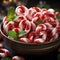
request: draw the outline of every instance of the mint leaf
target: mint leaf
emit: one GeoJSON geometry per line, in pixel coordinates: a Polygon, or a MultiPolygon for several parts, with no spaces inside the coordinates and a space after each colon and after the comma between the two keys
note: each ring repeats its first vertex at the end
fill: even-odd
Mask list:
{"type": "Polygon", "coordinates": [[[45,3],[44,8],[49,9],[50,7],[50,5],[46,4],[45,3]]]}
{"type": "Polygon", "coordinates": [[[19,33],[19,37],[21,37],[25,35],[26,33],[24,30],[20,32],[19,33]]]}
{"type": "Polygon", "coordinates": [[[56,18],[59,19],[60,19],[60,16],[56,15],[56,18]]]}
{"type": "Polygon", "coordinates": [[[11,30],[12,31],[9,31],[7,32],[8,36],[13,37],[11,38],[17,39],[17,35],[18,36],[16,32],[11,30]]]}
{"type": "Polygon", "coordinates": [[[38,4],[37,7],[40,8],[41,8],[40,4],[38,4]]]}
{"type": "Polygon", "coordinates": [[[8,57],[4,57],[0,60],[10,60],[12,59],[8,57]]]}
{"type": "Polygon", "coordinates": [[[10,21],[14,19],[14,15],[15,11],[13,7],[11,7],[8,12],[8,16],[7,20],[10,21]]]}
{"type": "Polygon", "coordinates": [[[18,19],[19,17],[20,16],[16,16],[14,19],[14,21],[18,19]]]}
{"type": "Polygon", "coordinates": [[[42,20],[38,20],[37,25],[38,25],[43,23],[42,20]]]}

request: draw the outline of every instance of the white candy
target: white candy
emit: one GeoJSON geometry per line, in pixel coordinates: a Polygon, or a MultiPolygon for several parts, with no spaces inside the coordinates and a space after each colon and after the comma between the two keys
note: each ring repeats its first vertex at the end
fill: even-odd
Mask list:
{"type": "Polygon", "coordinates": [[[45,42],[44,39],[38,38],[39,39],[34,39],[34,43],[44,43],[45,42]]]}
{"type": "Polygon", "coordinates": [[[18,56],[14,56],[13,58],[12,56],[12,60],[26,60],[22,57],[18,56]]]}
{"type": "Polygon", "coordinates": [[[28,38],[23,38],[25,37],[19,39],[20,42],[28,43],[28,38]]]}
{"type": "Polygon", "coordinates": [[[1,52],[0,52],[0,56],[3,57],[5,57],[9,55],[9,51],[6,49],[2,49],[1,47],[0,51],[3,51],[1,52]],[[2,52],[3,52],[3,53],[2,54],[2,52]]]}
{"type": "Polygon", "coordinates": [[[6,24],[7,21],[5,21],[5,23],[3,25],[4,30],[7,32],[8,32],[9,26],[9,24],[13,25],[11,26],[14,27],[14,23],[15,22],[11,21],[6,24]]]}
{"type": "Polygon", "coordinates": [[[48,9],[48,11],[54,14],[55,10],[53,9],[48,9]]]}
{"type": "Polygon", "coordinates": [[[27,20],[22,20],[19,24],[20,31],[22,31],[24,29],[26,32],[27,34],[31,29],[31,23],[27,20]],[[25,27],[24,28],[24,26],[25,26],[25,27]]]}
{"type": "Polygon", "coordinates": [[[21,5],[23,6],[18,6],[15,11],[16,14],[19,15],[24,15],[24,14],[26,10],[28,10],[25,6],[21,5]],[[22,12],[23,10],[24,12],[22,12]]]}

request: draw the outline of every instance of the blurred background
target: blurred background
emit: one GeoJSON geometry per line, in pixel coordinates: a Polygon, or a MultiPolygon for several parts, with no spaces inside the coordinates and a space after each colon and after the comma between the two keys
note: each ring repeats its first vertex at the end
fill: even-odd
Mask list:
{"type": "Polygon", "coordinates": [[[55,9],[56,11],[60,11],[60,4],[59,0],[0,0],[0,22],[7,13],[10,7],[14,7],[15,8],[20,5],[24,5],[28,7],[29,8],[33,6],[38,6],[36,7],[44,8],[45,6],[46,9],[51,8],[55,9]]]}

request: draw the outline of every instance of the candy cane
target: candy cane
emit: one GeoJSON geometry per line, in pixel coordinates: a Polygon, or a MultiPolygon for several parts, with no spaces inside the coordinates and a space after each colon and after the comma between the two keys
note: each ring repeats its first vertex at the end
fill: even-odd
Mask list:
{"type": "Polygon", "coordinates": [[[34,39],[34,43],[44,43],[45,42],[47,37],[47,33],[45,31],[41,31],[39,37],[34,39]]]}
{"type": "Polygon", "coordinates": [[[0,55],[1,57],[5,57],[9,55],[9,51],[6,49],[4,49],[0,48],[0,55]]]}
{"type": "Polygon", "coordinates": [[[46,21],[44,23],[50,27],[56,27],[57,23],[56,20],[51,17],[49,17],[43,21],[46,21]]]}
{"type": "Polygon", "coordinates": [[[7,19],[7,17],[6,15],[3,19],[3,22],[4,24],[7,19]]]}
{"type": "Polygon", "coordinates": [[[22,57],[18,56],[14,56],[13,58],[12,56],[12,60],[26,60],[22,57]]]}
{"type": "Polygon", "coordinates": [[[23,6],[18,6],[15,11],[16,14],[19,15],[24,15],[25,11],[28,10],[25,6],[21,5],[23,6]]]}
{"type": "Polygon", "coordinates": [[[6,32],[8,32],[8,31],[13,29],[14,27],[14,23],[15,22],[12,21],[8,22],[5,26],[3,23],[3,27],[6,32]]]}
{"type": "Polygon", "coordinates": [[[35,31],[36,27],[36,25],[32,20],[31,23],[31,30],[34,31],[35,31]]]}
{"type": "Polygon", "coordinates": [[[54,28],[52,31],[53,40],[54,40],[58,37],[57,28],[54,28]]]}
{"type": "Polygon", "coordinates": [[[46,17],[49,18],[47,17],[51,17],[55,19],[56,19],[56,15],[46,10],[47,11],[41,12],[42,14],[41,18],[43,21],[46,17]]]}
{"type": "Polygon", "coordinates": [[[41,12],[36,12],[38,13],[34,14],[34,18],[33,16],[32,20],[35,24],[36,22],[37,24],[38,20],[41,20],[41,12]]]}
{"type": "Polygon", "coordinates": [[[15,28],[13,29],[12,30],[18,33],[20,32],[20,28],[15,28]]]}
{"type": "Polygon", "coordinates": [[[19,23],[19,27],[22,32],[23,28],[26,32],[26,33],[30,32],[31,28],[31,23],[27,20],[23,20],[19,23]]]}
{"type": "Polygon", "coordinates": [[[44,24],[39,24],[36,28],[36,33],[37,35],[41,33],[40,32],[47,29],[46,25],[44,24]]]}
{"type": "Polygon", "coordinates": [[[45,42],[44,39],[38,38],[39,39],[34,39],[34,42],[32,42],[37,44],[40,43],[44,43],[45,42]]]}
{"type": "Polygon", "coordinates": [[[57,33],[49,40],[51,41],[55,41],[58,37],[58,33],[57,33]]]}
{"type": "Polygon", "coordinates": [[[32,20],[33,17],[36,12],[40,12],[41,10],[37,7],[33,7],[29,9],[28,10],[26,13],[27,18],[30,20],[32,20]]]}
{"type": "Polygon", "coordinates": [[[18,17],[18,19],[13,21],[17,22],[20,22],[22,20],[27,20],[26,16],[25,15],[21,15],[16,17],[18,17]]]}
{"type": "Polygon", "coordinates": [[[28,34],[28,39],[29,39],[33,41],[33,40],[35,36],[35,32],[33,31],[28,34]]]}
{"type": "Polygon", "coordinates": [[[19,42],[27,43],[31,43],[33,41],[25,37],[21,37],[23,38],[19,38],[19,42]]]}

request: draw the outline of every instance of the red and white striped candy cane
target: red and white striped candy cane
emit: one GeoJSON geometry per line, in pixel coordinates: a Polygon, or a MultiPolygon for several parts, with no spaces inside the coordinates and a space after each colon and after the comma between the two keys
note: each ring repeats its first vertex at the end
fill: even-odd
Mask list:
{"type": "Polygon", "coordinates": [[[27,43],[31,43],[33,41],[25,37],[21,37],[23,38],[19,38],[19,42],[27,43]]]}
{"type": "Polygon", "coordinates": [[[44,19],[44,23],[50,28],[51,27],[52,28],[56,27],[57,23],[55,19],[51,17],[47,17],[49,18],[44,19]]]}
{"type": "Polygon", "coordinates": [[[9,55],[9,51],[6,49],[0,48],[0,57],[5,57],[9,55]]]}
{"type": "Polygon", "coordinates": [[[12,60],[26,60],[22,57],[18,56],[14,56],[13,55],[12,60]]]}
{"type": "Polygon", "coordinates": [[[52,39],[50,40],[54,40],[58,37],[57,28],[53,28],[52,33],[52,39]]]}
{"type": "Polygon", "coordinates": [[[55,41],[58,37],[58,33],[57,33],[49,40],[51,41],[55,41]]]}
{"type": "Polygon", "coordinates": [[[46,29],[47,29],[46,25],[44,24],[39,24],[36,28],[36,35],[39,36],[38,38],[34,39],[34,43],[37,42],[38,43],[42,43],[46,41],[47,35],[46,29]]]}
{"type": "Polygon", "coordinates": [[[41,12],[36,12],[38,13],[34,14],[34,18],[33,16],[32,20],[35,24],[36,22],[37,24],[38,20],[41,20],[41,12]]]}
{"type": "Polygon", "coordinates": [[[20,32],[20,28],[13,28],[12,30],[16,32],[17,33],[18,33],[20,32]]]}
{"type": "Polygon", "coordinates": [[[33,31],[28,34],[28,39],[29,39],[33,41],[33,40],[35,36],[35,32],[33,31]]]}
{"type": "Polygon", "coordinates": [[[3,18],[3,22],[4,24],[6,20],[7,21],[8,16],[6,16],[3,18]]]}
{"type": "Polygon", "coordinates": [[[11,31],[14,27],[14,22],[12,21],[9,22],[5,25],[4,23],[3,26],[4,29],[7,33],[10,29],[11,31]]]}
{"type": "Polygon", "coordinates": [[[27,20],[26,16],[25,15],[22,15],[18,16],[18,19],[13,21],[17,22],[20,22],[22,20],[27,20]]]}
{"type": "Polygon", "coordinates": [[[24,30],[26,31],[26,33],[30,32],[31,28],[31,22],[27,20],[23,20],[19,23],[19,27],[21,31],[24,30]]]}
{"type": "Polygon", "coordinates": [[[15,11],[16,14],[19,15],[24,15],[25,11],[28,10],[25,6],[21,5],[23,6],[18,6],[15,11]]]}
{"type": "Polygon", "coordinates": [[[35,31],[36,27],[36,24],[35,23],[31,21],[31,31],[35,31]]]}
{"type": "Polygon", "coordinates": [[[37,7],[33,7],[27,10],[29,11],[26,11],[26,15],[29,20],[32,20],[33,17],[36,12],[40,12],[41,10],[37,7]]]}
{"type": "Polygon", "coordinates": [[[40,43],[44,43],[46,41],[44,39],[38,38],[36,40],[35,38],[33,43],[37,43],[36,44],[40,43]]]}
{"type": "Polygon", "coordinates": [[[44,23],[47,27],[48,29],[52,30],[53,28],[51,24],[47,22],[45,23],[44,23]]]}
{"type": "Polygon", "coordinates": [[[41,31],[39,37],[34,39],[34,43],[44,43],[45,42],[47,37],[47,33],[45,31],[41,31]]]}
{"type": "Polygon", "coordinates": [[[45,24],[40,24],[36,27],[36,31],[35,29],[37,35],[39,35],[41,31],[45,31],[47,28],[45,24]]]}
{"type": "Polygon", "coordinates": [[[42,13],[41,19],[44,20],[47,16],[47,18],[50,17],[54,19],[56,19],[56,15],[52,13],[47,10],[47,11],[42,12],[42,13]]]}

